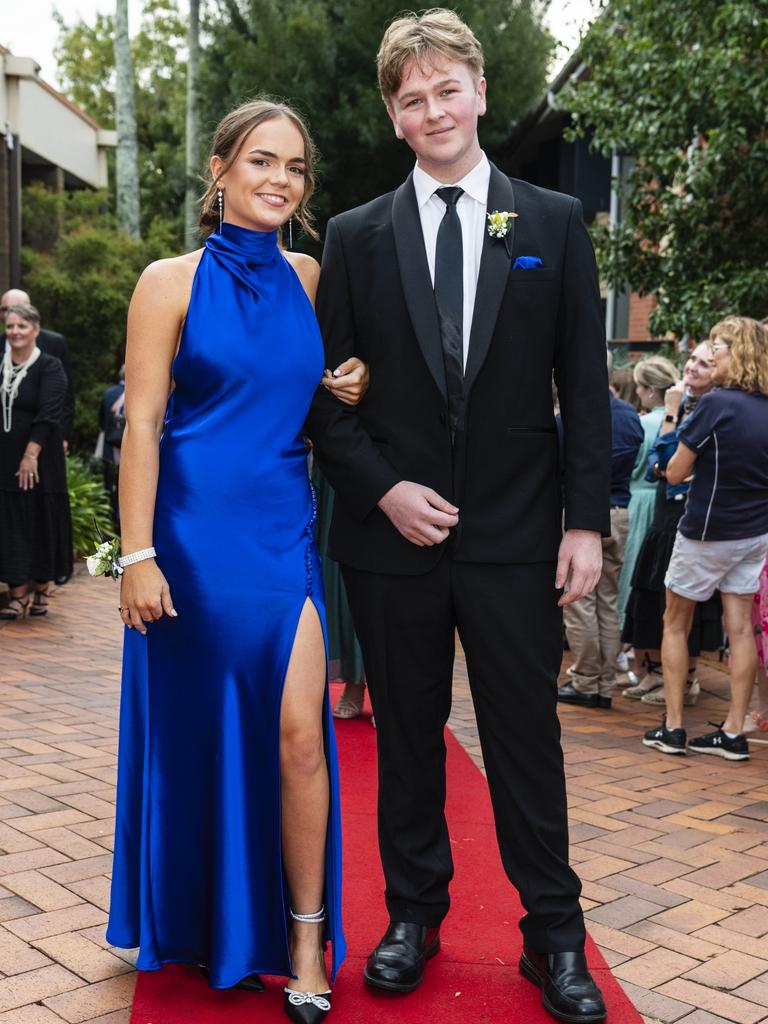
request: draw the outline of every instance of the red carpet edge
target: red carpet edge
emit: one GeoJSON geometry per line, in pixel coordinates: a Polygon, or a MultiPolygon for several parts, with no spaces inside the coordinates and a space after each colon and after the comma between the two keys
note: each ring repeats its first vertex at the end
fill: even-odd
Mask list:
{"type": "MultiPolygon", "coordinates": [[[[363,985],[362,970],[366,957],[387,926],[387,917],[383,902],[383,884],[376,839],[376,761],[375,734],[367,714],[355,720],[336,722],[341,778],[344,836],[344,921],[349,953],[334,988],[331,1019],[336,1024],[436,1024],[448,1019],[453,1024],[544,1024],[553,1020],[542,1008],[538,989],[519,975],[517,967],[521,941],[517,922],[523,910],[501,867],[486,780],[451,733],[446,731],[448,787],[447,811],[455,865],[451,911],[442,928],[442,950],[429,965],[423,985],[411,995],[394,997],[371,992],[363,985]]],[[[142,972],[138,980],[130,1024],[275,1024],[284,1019],[282,1008],[283,979],[266,977],[267,992],[259,995],[235,990],[224,992],[210,990],[195,968],[175,965],[158,972],[142,972]]],[[[609,1024],[639,1024],[643,1020],[613,976],[591,939],[586,950],[591,969],[606,998],[609,1024]]]]}

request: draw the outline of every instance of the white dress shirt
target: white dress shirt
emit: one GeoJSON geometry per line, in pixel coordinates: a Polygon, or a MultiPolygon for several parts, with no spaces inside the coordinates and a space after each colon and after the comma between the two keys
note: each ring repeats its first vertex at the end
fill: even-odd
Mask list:
{"type": "MultiPolygon", "coordinates": [[[[490,178],[490,165],[484,152],[479,162],[465,177],[453,184],[465,190],[456,204],[462,231],[463,263],[463,360],[466,368],[477,284],[486,225],[487,201],[490,178]]],[[[431,280],[434,285],[436,242],[438,230],[447,206],[435,193],[437,189],[445,187],[447,183],[436,181],[416,164],[413,174],[413,180],[431,280]]]]}

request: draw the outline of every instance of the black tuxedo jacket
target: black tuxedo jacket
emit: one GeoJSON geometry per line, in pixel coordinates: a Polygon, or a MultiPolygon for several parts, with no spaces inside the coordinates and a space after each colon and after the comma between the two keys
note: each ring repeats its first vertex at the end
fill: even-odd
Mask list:
{"type": "MultiPolygon", "coordinates": [[[[62,438],[68,441],[70,434],[74,413],[74,391],[71,364],[67,342],[65,337],[57,332],[41,329],[36,343],[40,350],[58,358],[61,362],[67,379],[67,389],[62,414],[61,426],[62,438]]],[[[1,333],[0,338],[0,353],[5,350],[6,333],[1,333]]]]}
{"type": "Polygon", "coordinates": [[[330,555],[344,564],[372,572],[418,574],[431,570],[448,546],[456,560],[490,563],[523,563],[555,560],[560,539],[564,504],[566,527],[610,533],[609,503],[611,432],[607,383],[606,348],[595,259],[578,200],[505,177],[492,164],[487,209],[516,212],[506,239],[484,238],[464,384],[463,425],[452,441],[447,416],[447,394],[436,306],[411,176],[398,190],[332,219],[328,225],[316,309],[326,346],[326,366],[334,367],[353,354],[370,364],[371,388],[357,408],[346,407],[319,388],[306,425],[321,467],[337,494],[330,540],[330,555]],[[417,548],[398,533],[376,503],[400,479],[428,485],[460,508],[459,525],[443,545],[417,548]],[[559,451],[552,401],[553,373],[558,390],[565,435],[564,451],[559,451]],[[512,268],[516,256],[539,256],[544,267],[533,271],[512,268]]]}

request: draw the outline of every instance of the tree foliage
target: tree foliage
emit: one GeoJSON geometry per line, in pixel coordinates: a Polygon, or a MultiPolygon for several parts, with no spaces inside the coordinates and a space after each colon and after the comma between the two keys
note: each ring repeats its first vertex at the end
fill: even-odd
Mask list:
{"type": "MultiPolygon", "coordinates": [[[[258,0],[221,0],[209,13],[206,26],[207,44],[203,69],[204,124],[209,135],[218,120],[229,109],[258,94],[269,94],[294,103],[306,117],[321,154],[320,189],[314,206],[321,224],[330,216],[398,186],[412,165],[414,157],[405,144],[397,141],[376,85],[375,59],[382,34],[403,6],[388,0],[258,0]]],[[[480,38],[485,51],[489,109],[481,124],[481,140],[491,156],[507,137],[511,123],[521,116],[544,87],[553,40],[540,21],[546,5],[539,0],[465,0],[459,11],[480,38]]]]}
{"type": "MultiPolygon", "coordinates": [[[[314,205],[320,221],[398,185],[414,160],[406,146],[396,140],[376,86],[375,59],[382,32],[402,8],[391,0],[210,0],[203,8],[200,62],[201,143],[204,147],[218,121],[228,110],[256,94],[270,94],[295,104],[307,117],[321,154],[320,189],[314,205]]],[[[179,13],[178,0],[145,0],[141,25],[132,42],[140,155],[142,231],[159,215],[171,219],[180,247],[183,237],[185,173],[186,26],[179,13]]],[[[541,21],[548,0],[469,0],[459,9],[483,42],[489,86],[489,111],[481,123],[481,140],[491,156],[499,149],[512,125],[543,89],[553,41],[541,21]]],[[[60,35],[56,55],[63,90],[105,127],[114,127],[113,17],[102,15],[68,24],[59,14],[60,35]]],[[[200,151],[198,168],[202,173],[205,155],[200,151]]]]}
{"type": "Polygon", "coordinates": [[[562,100],[572,113],[577,133],[594,129],[594,145],[607,154],[617,150],[636,158],[623,195],[625,217],[613,234],[605,230],[596,239],[603,272],[618,287],[627,283],[641,294],[654,294],[659,302],[649,324],[652,333],[699,336],[725,311],[763,317],[768,313],[768,43],[768,4],[763,0],[606,0],[603,11],[583,42],[582,55],[591,75],[567,91],[562,100]]]}
{"type": "MultiPolygon", "coordinates": [[[[180,248],[183,236],[183,208],[185,187],[186,25],[179,12],[178,0],[145,0],[141,23],[131,40],[137,118],[142,233],[146,233],[155,218],[170,220],[180,248]]],[[[115,28],[113,16],[97,13],[91,23],[81,19],[70,24],[57,12],[59,35],[55,54],[62,91],[105,128],[115,128],[115,74],[113,40],[115,28]]],[[[111,174],[113,202],[114,198],[114,178],[111,174]]]]}
{"type": "Polygon", "coordinates": [[[114,383],[124,355],[126,314],[131,294],[141,270],[152,260],[173,254],[176,248],[167,227],[155,220],[143,242],[132,240],[116,226],[114,216],[109,212],[106,194],[85,191],[55,194],[36,184],[23,190],[24,247],[23,251],[24,285],[41,313],[43,326],[65,333],[69,341],[76,392],[74,442],[80,450],[91,445],[97,432],[97,406],[104,388],[114,383]]]}

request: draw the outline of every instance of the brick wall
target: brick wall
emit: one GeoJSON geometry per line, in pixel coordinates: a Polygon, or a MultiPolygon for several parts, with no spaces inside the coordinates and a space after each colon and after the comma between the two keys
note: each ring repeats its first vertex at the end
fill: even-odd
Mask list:
{"type": "Polygon", "coordinates": [[[654,295],[642,297],[632,292],[629,303],[629,312],[628,335],[629,339],[637,341],[647,339],[651,337],[648,327],[648,320],[655,306],[656,302],[654,295]]]}

